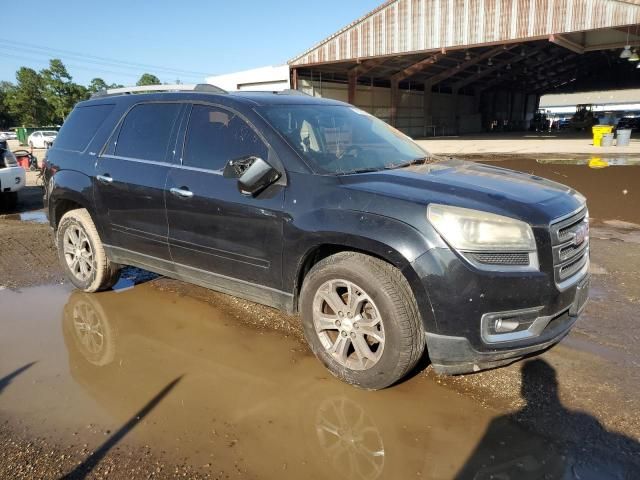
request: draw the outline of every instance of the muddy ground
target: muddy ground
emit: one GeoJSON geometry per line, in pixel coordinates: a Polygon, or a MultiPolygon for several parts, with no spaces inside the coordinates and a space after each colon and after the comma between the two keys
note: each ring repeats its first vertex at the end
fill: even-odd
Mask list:
{"type": "Polygon", "coordinates": [[[425,362],[405,382],[381,392],[364,392],[337,382],[310,354],[303,341],[298,320],[271,309],[186,284],[129,269],[114,291],[88,295],[74,291],[61,274],[48,226],[38,222],[39,188],[30,189],[20,204],[28,222],[11,212],[0,217],[0,478],[328,478],[363,479],[398,478],[638,478],[640,474],[640,234],[638,202],[640,167],[624,165],[593,169],[585,162],[572,164],[529,158],[495,159],[504,166],[538,174],[573,186],[587,195],[593,220],[591,301],[572,333],[559,345],[539,357],[496,370],[458,377],[436,377],[425,362]]]}

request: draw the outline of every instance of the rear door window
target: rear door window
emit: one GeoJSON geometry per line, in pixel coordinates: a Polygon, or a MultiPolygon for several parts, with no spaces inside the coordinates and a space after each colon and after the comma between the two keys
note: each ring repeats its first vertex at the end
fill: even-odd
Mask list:
{"type": "Polygon", "coordinates": [[[216,107],[203,105],[194,105],[190,117],[188,131],[184,146],[183,165],[210,170],[222,170],[229,160],[250,156],[257,156],[267,160],[268,148],[251,126],[233,112],[216,107]]]}
{"type": "Polygon", "coordinates": [[[177,121],[181,105],[177,103],[149,103],[137,105],[129,111],[122,124],[115,148],[115,155],[130,158],[157,161],[166,161],[173,129],[177,121]]]}
{"type": "Polygon", "coordinates": [[[54,144],[55,148],[73,151],[84,151],[106,118],[114,108],[114,104],[102,104],[79,107],[75,108],[66,120],[57,136],[54,144]]]}

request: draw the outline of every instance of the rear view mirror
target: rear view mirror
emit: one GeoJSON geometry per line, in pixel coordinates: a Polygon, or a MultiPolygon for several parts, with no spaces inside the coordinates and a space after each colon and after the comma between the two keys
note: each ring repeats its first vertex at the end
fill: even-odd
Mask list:
{"type": "Polygon", "coordinates": [[[267,162],[260,157],[250,156],[239,159],[230,161],[225,168],[224,175],[226,177],[238,178],[238,187],[240,192],[245,195],[255,196],[257,195],[280,178],[280,173],[267,162]]]}

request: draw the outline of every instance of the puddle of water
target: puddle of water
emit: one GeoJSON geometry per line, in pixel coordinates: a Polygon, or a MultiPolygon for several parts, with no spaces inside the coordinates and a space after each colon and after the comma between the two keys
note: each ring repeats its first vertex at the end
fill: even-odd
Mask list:
{"type": "MultiPolygon", "coordinates": [[[[554,442],[521,429],[507,415],[498,417],[472,400],[419,376],[379,393],[359,390],[335,380],[299,343],[272,332],[260,332],[240,325],[223,311],[196,300],[158,290],[148,283],[126,290],[89,295],[60,286],[0,292],[0,415],[24,425],[31,431],[67,442],[86,442],[94,450],[138,414],[137,425],[122,439],[123,444],[146,445],[174,459],[196,465],[210,464],[219,471],[241,470],[250,478],[335,478],[372,480],[386,478],[568,478],[581,464],[554,442]],[[2,377],[24,366],[29,366],[6,385],[2,377]]],[[[598,460],[590,460],[588,472],[599,467],[598,460]]]]}
{"type": "Polygon", "coordinates": [[[586,196],[591,217],[603,220],[618,220],[640,224],[640,209],[638,205],[640,201],[640,158],[622,157],[606,157],[581,157],[570,159],[544,159],[522,158],[491,160],[477,159],[483,162],[544,177],[572,187],[586,196]],[[600,168],[606,163],[610,168],[600,168]]]}
{"type": "Polygon", "coordinates": [[[13,220],[18,220],[27,222],[31,222],[47,224],[48,222],[45,212],[40,210],[41,211],[22,212],[22,213],[3,215],[2,218],[13,220]]]}

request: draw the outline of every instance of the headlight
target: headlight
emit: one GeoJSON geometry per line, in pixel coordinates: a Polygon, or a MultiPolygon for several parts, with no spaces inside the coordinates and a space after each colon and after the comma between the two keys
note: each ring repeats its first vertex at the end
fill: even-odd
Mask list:
{"type": "Polygon", "coordinates": [[[493,270],[526,269],[538,269],[538,264],[536,244],[532,229],[527,223],[512,218],[481,211],[451,206],[436,204],[432,204],[428,206],[427,217],[446,242],[461,253],[483,253],[500,252],[508,255],[464,255],[469,261],[480,268],[493,270]],[[522,256],[510,255],[514,252],[521,252],[522,256]]]}

